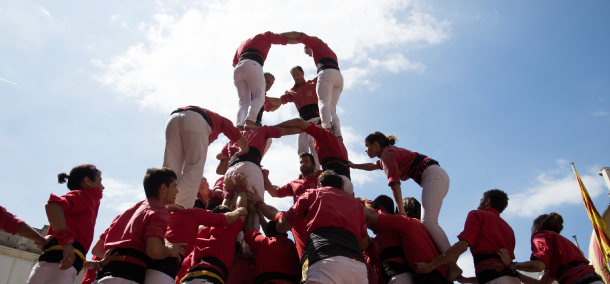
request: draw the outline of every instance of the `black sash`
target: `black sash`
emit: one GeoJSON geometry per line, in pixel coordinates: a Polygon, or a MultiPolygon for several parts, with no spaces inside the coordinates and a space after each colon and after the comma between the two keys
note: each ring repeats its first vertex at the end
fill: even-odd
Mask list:
{"type": "Polygon", "coordinates": [[[313,231],[307,239],[307,245],[306,245],[309,262],[309,268],[318,261],[335,256],[342,256],[354,259],[364,263],[366,263],[356,236],[350,231],[342,228],[334,227],[322,227],[313,231]]]}
{"type": "Polygon", "coordinates": [[[559,283],[560,284],[564,284],[564,282],[568,279],[561,279],[561,276],[566,273],[566,272],[583,264],[588,266],[588,262],[586,261],[573,261],[563,265],[559,266],[556,272],[556,276],[555,277],[559,283]]]}
{"type": "MultiPolygon", "coordinates": [[[[598,281],[604,282],[604,280],[599,274],[595,273],[588,273],[571,283],[572,284],[589,284],[598,281]]],[[[563,282],[559,282],[561,283],[565,283],[565,281],[563,282]]]]}
{"type": "Polygon", "coordinates": [[[347,168],[348,161],[334,157],[327,157],[321,162],[323,170],[324,171],[328,170],[332,170],[336,172],[337,174],[342,175],[348,177],[351,181],[350,170],[348,166],[347,168]]]}
{"type": "Polygon", "coordinates": [[[395,257],[405,257],[405,255],[402,246],[391,246],[393,247],[388,247],[383,250],[379,253],[380,263],[384,263],[387,259],[395,257]]]}
{"type": "Polygon", "coordinates": [[[408,273],[413,273],[413,270],[406,264],[396,262],[392,261],[387,261],[382,263],[382,266],[381,273],[386,283],[390,283],[388,282],[394,277],[401,274],[408,273]]]}
{"type": "Polygon", "coordinates": [[[255,283],[256,284],[263,284],[268,282],[269,281],[277,279],[285,280],[296,284],[300,282],[300,277],[284,273],[276,272],[266,272],[256,276],[255,283]]]}
{"type": "Polygon", "coordinates": [[[179,108],[173,111],[170,115],[170,116],[174,114],[175,113],[183,112],[188,110],[193,111],[200,114],[208,124],[211,127],[212,124],[210,119],[206,112],[204,111],[200,108],[189,106],[187,107],[179,108]]]}
{"type": "Polygon", "coordinates": [[[222,274],[225,276],[221,277],[226,280],[227,276],[228,278],[229,272],[228,267],[221,261],[217,258],[213,256],[206,256],[199,260],[199,263],[207,263],[212,265],[219,269],[222,274]]]}
{"type": "Polygon", "coordinates": [[[249,149],[248,153],[240,156],[236,156],[237,152],[232,155],[231,154],[231,159],[228,165],[228,167],[232,167],[234,165],[239,164],[237,163],[248,161],[253,163],[260,167],[260,162],[262,159],[262,155],[260,151],[256,148],[252,147],[249,147],[249,149]]]}
{"type": "Polygon", "coordinates": [[[253,48],[246,48],[248,49],[244,49],[240,54],[240,58],[239,61],[246,59],[249,59],[258,62],[262,67],[264,64],[263,54],[258,50],[253,48]]]}
{"type": "Polygon", "coordinates": [[[325,58],[321,58],[317,63],[317,70],[318,74],[321,70],[328,69],[333,69],[340,70],[338,62],[333,59],[329,57],[323,57],[325,58]]]}
{"type": "Polygon", "coordinates": [[[175,257],[168,257],[164,259],[160,260],[154,260],[148,265],[148,269],[155,270],[166,274],[172,278],[172,279],[176,277],[181,267],[182,263],[184,259],[184,256],[180,255],[179,263],[175,257]]]}
{"type": "MultiPolygon", "coordinates": [[[[422,284],[451,284],[454,282],[449,281],[438,269],[434,269],[432,272],[424,274],[422,273],[414,273],[413,276],[414,276],[413,283],[422,284]]],[[[484,283],[478,282],[482,284],[484,283]]]]}
{"type": "MultiPolygon", "coordinates": [[[[515,277],[519,278],[519,275],[517,271],[512,271],[508,266],[500,271],[493,270],[486,270],[479,273],[476,273],[476,277],[479,283],[483,284],[504,276],[508,276],[515,277]]],[[[475,266],[475,270],[477,264],[485,260],[492,259],[501,259],[500,255],[493,253],[495,254],[478,254],[473,256],[475,266]]]]}
{"type": "Polygon", "coordinates": [[[409,178],[413,179],[417,184],[421,185],[421,179],[424,171],[428,166],[435,165],[439,165],[438,161],[431,159],[424,161],[424,159],[429,158],[425,155],[419,154],[418,155],[413,161],[410,166],[408,171],[409,175],[409,178]]]}
{"type": "Polygon", "coordinates": [[[308,120],[319,117],[319,109],[318,104],[311,104],[303,106],[298,110],[298,111],[301,118],[302,119],[307,121],[308,120]]]}
{"type": "MultiPolygon", "coordinates": [[[[51,263],[60,263],[63,258],[63,247],[60,249],[54,249],[58,246],[61,247],[57,239],[53,238],[52,240],[47,243],[44,247],[44,251],[42,255],[38,259],[38,261],[43,261],[51,263]]],[[[84,256],[86,252],[83,246],[76,240],[72,245],[74,249],[74,253],[75,259],[72,266],[77,270],[77,274],[81,271],[84,264],[85,260],[78,255],[77,252],[78,251],[84,256]]]]}
{"type": "Polygon", "coordinates": [[[113,254],[118,253],[109,264],[103,267],[98,273],[96,279],[97,280],[101,279],[106,276],[117,277],[136,282],[141,284],[144,283],[147,266],[150,262],[150,258],[143,252],[132,248],[114,248],[113,254]],[[143,262],[146,266],[143,266],[126,260],[133,259],[143,262]]]}

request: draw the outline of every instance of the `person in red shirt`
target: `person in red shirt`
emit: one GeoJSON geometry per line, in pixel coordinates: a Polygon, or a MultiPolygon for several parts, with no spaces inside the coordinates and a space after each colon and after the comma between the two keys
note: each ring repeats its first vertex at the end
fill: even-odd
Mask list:
{"type": "Polygon", "coordinates": [[[265,99],[264,103],[259,112],[257,116],[255,124],[259,127],[262,126],[262,118],[264,112],[273,112],[277,110],[281,105],[279,98],[269,97],[268,98],[267,93],[273,85],[275,80],[274,75],[269,72],[264,72],[265,84],[265,99]]]}
{"type": "Polygon", "coordinates": [[[112,262],[101,269],[94,283],[104,284],[113,283],[144,283],[146,269],[152,259],[164,259],[168,257],[180,258],[180,254],[184,254],[184,248],[180,247],[188,244],[180,243],[174,244],[164,241],[169,219],[169,213],[166,206],[174,203],[178,192],[176,185],[176,174],[171,168],[148,168],[143,183],[146,199],[139,202],[114,219],[110,226],[102,237],[104,242],[104,249],[111,249],[119,255],[112,258],[112,262]]]}
{"type": "Polygon", "coordinates": [[[272,44],[276,44],[287,45],[288,38],[268,31],[257,35],[242,42],[237,49],[233,59],[234,75],[234,83],[237,89],[239,100],[239,108],[236,125],[239,127],[248,126],[254,126],[258,112],[264,103],[265,85],[265,80],[263,70],[263,66],[270,48],[272,44]]]}
{"type": "Polygon", "coordinates": [[[38,232],[22,220],[16,217],[5,209],[6,208],[0,205],[0,228],[6,232],[13,235],[18,234],[31,240],[40,247],[44,246],[46,242],[45,238],[38,232]]]}
{"type": "Polygon", "coordinates": [[[236,143],[239,147],[238,156],[248,152],[247,142],[235,127],[231,121],[209,110],[194,106],[181,107],[172,112],[167,122],[165,135],[166,139],[163,167],[171,168],[178,176],[177,181],[180,185],[180,191],[173,206],[180,206],[184,208],[193,208],[204,169],[209,144],[213,143],[218,137],[221,132],[231,141],[236,143]]]}
{"type": "Polygon", "coordinates": [[[554,212],[549,214],[544,214],[536,218],[532,227],[531,250],[532,248],[531,260],[526,262],[518,262],[512,263],[513,258],[508,250],[502,248],[500,251],[504,265],[519,270],[529,272],[544,272],[543,276],[538,280],[520,273],[519,275],[520,281],[526,284],[549,284],[555,281],[562,284],[583,283],[591,283],[600,284],[604,283],[603,279],[594,269],[589,263],[580,250],[568,239],[560,235],[563,228],[563,219],[560,214],[554,212]]]}
{"type": "Polygon", "coordinates": [[[276,223],[273,221],[268,222],[265,232],[266,236],[264,236],[258,231],[254,229],[254,218],[257,213],[253,203],[249,202],[248,212],[243,230],[244,232],[244,240],[249,246],[255,257],[256,279],[255,283],[292,283],[296,284],[300,282],[301,276],[301,269],[299,261],[299,257],[293,241],[289,239],[287,233],[278,233],[276,230],[276,223]]]}
{"type": "Polygon", "coordinates": [[[434,260],[428,263],[423,262],[418,264],[417,272],[421,272],[426,273],[440,265],[456,259],[470,247],[471,253],[473,257],[475,265],[475,272],[478,283],[510,283],[519,284],[519,279],[516,272],[504,266],[497,252],[502,248],[506,249],[512,258],[514,258],[515,237],[512,228],[500,216],[508,204],[508,197],[505,192],[497,189],[492,189],[484,193],[479,206],[476,210],[470,211],[464,225],[464,230],[458,236],[459,241],[443,254],[434,260]]]}
{"type": "Polygon", "coordinates": [[[307,283],[367,283],[367,270],[362,250],[367,248],[370,240],[367,234],[362,204],[350,194],[343,191],[343,179],[337,174],[332,171],[324,171],[318,179],[319,188],[307,190],[285,214],[277,214],[275,218],[277,222],[277,232],[283,233],[291,229],[294,225],[302,221],[306,221],[306,232],[308,236],[307,247],[308,262],[305,266],[307,267],[306,278],[307,283]]]}
{"type": "Polygon", "coordinates": [[[323,41],[316,37],[312,37],[300,32],[289,32],[281,34],[289,39],[287,44],[296,44],[301,43],[305,45],[303,52],[313,58],[317,68],[318,79],[317,90],[319,101],[320,116],[322,120],[322,128],[330,130],[332,121],[334,134],[342,140],[340,126],[340,122],[336,112],[336,107],[343,89],[344,82],[339,67],[337,57],[333,51],[323,41]]]}
{"type": "Polygon", "coordinates": [[[256,270],[253,264],[250,263],[246,258],[241,245],[240,242],[235,242],[235,259],[231,270],[225,284],[255,284],[256,270]]]}
{"type": "Polygon", "coordinates": [[[206,209],[208,210],[212,210],[217,207],[217,206],[222,204],[223,200],[223,193],[224,173],[215,183],[212,191],[210,194],[211,197],[207,205],[206,209]]]}
{"type": "Polygon", "coordinates": [[[63,196],[51,195],[45,207],[50,226],[47,232],[47,242],[44,246],[43,253],[39,258],[37,264],[33,266],[27,283],[74,283],[77,275],[86,261],[85,257],[93,241],[94,229],[103,189],[101,173],[94,165],[84,164],[73,168],[69,175],[62,173],[57,176],[60,183],[68,182],[67,186],[70,192],[63,196]]]}
{"type": "Polygon", "coordinates": [[[349,194],[354,194],[349,167],[347,166],[349,162],[348,153],[342,141],[337,138],[331,131],[322,128],[320,118],[316,118],[312,123],[301,119],[294,119],[286,121],[275,126],[278,127],[295,127],[300,128],[314,139],[314,147],[318,155],[318,159],[321,163],[323,171],[332,170],[341,176],[344,182],[343,191],[349,194]]]}

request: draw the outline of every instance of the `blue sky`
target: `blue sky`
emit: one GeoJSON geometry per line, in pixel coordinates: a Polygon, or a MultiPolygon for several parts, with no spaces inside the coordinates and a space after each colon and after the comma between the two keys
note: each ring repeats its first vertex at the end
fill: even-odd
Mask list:
{"type": "MultiPolygon", "coordinates": [[[[238,43],[254,34],[270,30],[276,32],[296,30],[319,36],[337,53],[346,85],[338,105],[350,158],[358,162],[374,161],[364,155],[364,137],[373,130],[396,134],[400,139],[397,145],[436,158],[451,177],[451,186],[440,216],[440,223],[454,243],[469,210],[475,209],[484,190],[500,188],[512,197],[504,216],[516,233],[518,261],[529,258],[529,231],[533,217],[556,210],[565,217],[564,236],[577,235],[586,254],[591,227],[568,162],[575,162],[601,214],[610,201],[608,189],[597,172],[608,163],[610,108],[610,33],[609,3],[602,1],[576,2],[458,1],[367,1],[288,3],[284,1],[163,1],[144,3],[133,1],[78,2],[64,1],[8,1],[0,3],[0,137],[2,169],[2,205],[37,228],[47,223],[43,207],[50,193],[65,194],[66,186],[56,184],[56,175],[82,163],[94,163],[102,170],[106,190],[96,228],[97,235],[107,227],[113,217],[144,197],[140,186],[146,168],[162,164],[165,122],[172,108],[193,104],[215,110],[233,120],[238,107],[230,63],[238,43]]],[[[273,46],[264,70],[274,73],[278,80],[267,95],[279,96],[293,84],[288,72],[297,63],[305,68],[306,78],[314,77],[314,62],[303,54],[300,46],[273,46]]],[[[262,164],[270,169],[272,182],[283,185],[298,174],[295,136],[276,140],[262,164]]],[[[370,198],[391,193],[382,172],[353,172],[356,194],[370,198]]],[[[264,122],[270,125],[297,116],[294,106],[288,105],[265,115],[264,122]]],[[[227,140],[223,138],[211,145],[205,175],[214,181],[215,155],[227,140]]],[[[403,195],[420,198],[421,190],[413,181],[403,182],[403,195]]],[[[292,200],[271,201],[284,210],[292,200]]]]}

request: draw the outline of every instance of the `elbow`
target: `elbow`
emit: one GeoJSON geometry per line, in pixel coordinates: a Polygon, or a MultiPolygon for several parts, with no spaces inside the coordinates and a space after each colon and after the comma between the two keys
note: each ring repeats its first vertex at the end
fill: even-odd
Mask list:
{"type": "Polygon", "coordinates": [[[164,253],[160,248],[147,248],[146,250],[146,254],[152,259],[161,259],[165,258],[164,253]]]}

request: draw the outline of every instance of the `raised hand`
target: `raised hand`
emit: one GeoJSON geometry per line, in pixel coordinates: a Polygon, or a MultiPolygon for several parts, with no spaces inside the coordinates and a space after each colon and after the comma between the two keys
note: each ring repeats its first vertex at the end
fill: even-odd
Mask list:
{"type": "Polygon", "coordinates": [[[262,201],[262,200],[258,194],[254,192],[250,191],[247,192],[248,201],[252,203],[252,204],[256,204],[258,201],[262,201]]]}

